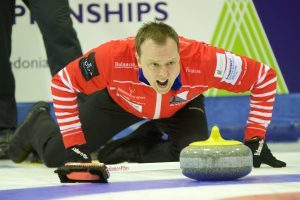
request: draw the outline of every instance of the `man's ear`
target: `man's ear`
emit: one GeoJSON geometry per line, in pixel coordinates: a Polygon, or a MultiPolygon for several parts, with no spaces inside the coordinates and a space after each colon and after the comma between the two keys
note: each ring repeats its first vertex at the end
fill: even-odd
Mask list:
{"type": "Polygon", "coordinates": [[[141,66],[140,61],[140,57],[137,52],[135,54],[138,66],[139,68],[141,66]]]}

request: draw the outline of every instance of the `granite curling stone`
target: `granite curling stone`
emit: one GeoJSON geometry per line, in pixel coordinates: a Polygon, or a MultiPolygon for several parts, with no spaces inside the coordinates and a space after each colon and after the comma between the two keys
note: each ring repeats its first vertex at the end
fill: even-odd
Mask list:
{"type": "Polygon", "coordinates": [[[232,180],[237,179],[243,177],[247,175],[251,172],[252,168],[252,153],[250,149],[245,145],[239,141],[231,140],[224,140],[220,134],[218,126],[213,126],[211,133],[210,138],[204,141],[193,142],[188,146],[183,149],[180,153],[180,166],[182,170],[183,175],[187,177],[192,179],[205,181],[224,180],[232,180]]]}

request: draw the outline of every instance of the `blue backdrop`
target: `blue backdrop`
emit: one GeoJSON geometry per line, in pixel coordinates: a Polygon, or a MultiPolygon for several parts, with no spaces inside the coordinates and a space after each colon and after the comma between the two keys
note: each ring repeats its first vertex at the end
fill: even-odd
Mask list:
{"type": "Polygon", "coordinates": [[[253,0],[255,6],[273,50],[278,63],[288,87],[290,93],[300,92],[300,82],[299,80],[300,70],[300,16],[299,12],[300,8],[300,1],[294,0],[284,0],[286,1],[278,0],[253,0]]]}

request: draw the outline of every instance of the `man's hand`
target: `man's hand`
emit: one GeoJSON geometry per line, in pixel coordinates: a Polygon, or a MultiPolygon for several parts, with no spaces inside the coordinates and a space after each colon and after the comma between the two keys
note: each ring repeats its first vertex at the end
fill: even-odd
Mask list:
{"type": "Polygon", "coordinates": [[[65,165],[55,170],[54,172],[57,173],[62,183],[85,182],[107,183],[107,179],[109,178],[109,173],[106,167],[103,163],[92,163],[92,161],[87,145],[77,145],[66,149],[66,158],[65,165]]]}
{"type": "Polygon", "coordinates": [[[270,150],[264,140],[257,137],[255,137],[245,142],[245,145],[249,147],[251,150],[253,154],[253,165],[255,168],[259,168],[262,163],[266,164],[272,167],[277,168],[286,167],[286,163],[276,159],[272,154],[270,150]]]}

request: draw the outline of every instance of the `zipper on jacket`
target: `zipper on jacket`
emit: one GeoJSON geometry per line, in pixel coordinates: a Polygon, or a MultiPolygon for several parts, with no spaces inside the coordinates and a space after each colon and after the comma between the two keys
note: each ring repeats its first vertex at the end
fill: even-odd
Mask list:
{"type": "Polygon", "coordinates": [[[161,108],[162,98],[162,94],[158,93],[157,92],[156,98],[155,111],[153,119],[158,119],[160,116],[161,108]]]}

